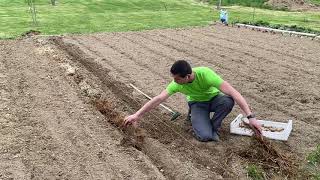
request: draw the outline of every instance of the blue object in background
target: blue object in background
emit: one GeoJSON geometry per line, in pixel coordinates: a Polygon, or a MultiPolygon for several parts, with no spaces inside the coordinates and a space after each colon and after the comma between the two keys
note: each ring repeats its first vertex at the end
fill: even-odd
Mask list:
{"type": "Polygon", "coordinates": [[[221,9],[220,12],[220,19],[223,24],[228,24],[228,14],[226,10],[221,9]]]}

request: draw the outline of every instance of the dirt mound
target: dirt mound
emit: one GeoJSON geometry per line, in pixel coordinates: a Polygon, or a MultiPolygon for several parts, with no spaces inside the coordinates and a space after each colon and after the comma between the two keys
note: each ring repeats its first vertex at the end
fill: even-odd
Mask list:
{"type": "MultiPolygon", "coordinates": [[[[203,179],[211,178],[216,179],[221,179],[222,175],[217,175],[215,171],[210,171],[206,168],[211,166],[220,169],[215,162],[208,161],[208,156],[200,152],[198,148],[192,150],[189,148],[192,143],[185,143],[189,141],[180,134],[185,134],[183,130],[173,124],[168,125],[168,122],[162,122],[161,115],[157,112],[153,112],[151,116],[147,116],[146,119],[153,119],[157,121],[142,125],[143,129],[130,127],[129,129],[123,129],[122,124],[124,116],[120,114],[124,114],[117,109],[124,109],[125,104],[129,105],[132,108],[136,109],[142,105],[141,103],[131,97],[126,93],[131,91],[127,87],[120,82],[115,80],[112,76],[108,75],[109,70],[102,68],[99,64],[89,57],[77,47],[72,44],[65,43],[59,38],[52,39],[59,47],[67,52],[72,56],[74,61],[80,62],[90,71],[100,78],[104,85],[107,92],[111,90],[111,94],[106,94],[107,98],[113,101],[100,99],[93,101],[98,110],[108,118],[108,120],[124,133],[124,137],[121,141],[121,144],[126,147],[130,145],[145,153],[153,162],[157,167],[161,167],[160,171],[165,172],[165,176],[173,178],[192,179],[196,178],[203,179]],[[183,137],[179,141],[173,138],[174,135],[183,137]],[[165,144],[173,144],[178,144],[168,148],[165,144]],[[186,160],[192,158],[195,162],[191,161],[186,164],[186,160]],[[175,152],[170,148],[174,147],[180,147],[174,150],[178,152],[175,152]],[[147,138],[144,131],[149,134],[147,138]],[[115,98],[109,96],[117,96],[115,98]]],[[[220,172],[228,176],[224,172],[226,171],[221,169],[220,172]]]]}
{"type": "MultiPolygon", "coordinates": [[[[292,157],[290,157],[286,154],[282,153],[278,150],[274,148],[274,147],[270,141],[263,140],[259,138],[255,138],[252,142],[250,146],[241,150],[237,152],[239,156],[243,157],[251,163],[258,164],[265,170],[266,174],[270,175],[271,174],[278,174],[282,176],[292,178],[297,176],[298,174],[298,167],[296,163],[298,161],[292,157]]],[[[268,178],[273,178],[269,176],[268,178]]]]}
{"type": "Polygon", "coordinates": [[[280,8],[284,8],[292,10],[319,10],[320,8],[320,6],[313,4],[308,1],[302,0],[270,0],[265,3],[273,7],[280,8]]]}
{"type": "Polygon", "coordinates": [[[305,163],[305,157],[320,141],[318,136],[320,123],[319,104],[319,43],[311,40],[270,34],[224,26],[213,26],[200,28],[100,34],[47,38],[35,36],[13,41],[0,41],[0,76],[1,94],[0,143],[0,177],[6,179],[15,178],[19,179],[29,178],[44,179],[48,177],[66,179],[247,179],[246,167],[251,163],[261,164],[268,178],[279,177],[285,178],[292,172],[292,178],[301,178],[295,172],[296,164],[301,165],[305,163]],[[160,107],[145,115],[137,127],[123,128],[121,125],[124,117],[137,110],[148,100],[129,86],[130,82],[149,95],[154,96],[161,92],[171,80],[169,69],[174,60],[182,58],[189,59],[193,66],[207,66],[212,68],[241,92],[247,99],[259,118],[281,121],[294,119],[294,129],[288,142],[259,143],[247,137],[235,136],[229,133],[229,124],[240,111],[237,107],[224,121],[221,133],[221,143],[200,143],[186,130],[185,123],[188,108],[183,96],[175,95],[164,104],[182,113],[181,117],[175,121],[170,121],[171,115],[160,107]]]}
{"type": "Polygon", "coordinates": [[[30,30],[26,32],[21,35],[23,37],[31,37],[32,36],[39,35],[42,33],[39,31],[34,30],[30,30]]]}

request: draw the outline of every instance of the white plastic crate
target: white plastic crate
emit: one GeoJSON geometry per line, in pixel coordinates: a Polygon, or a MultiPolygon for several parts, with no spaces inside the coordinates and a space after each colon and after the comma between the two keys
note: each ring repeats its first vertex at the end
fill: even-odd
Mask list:
{"type": "MultiPolygon", "coordinates": [[[[281,129],[281,131],[277,132],[273,132],[265,130],[262,131],[262,135],[268,138],[273,139],[285,141],[287,141],[290,134],[292,130],[292,120],[289,120],[288,123],[277,122],[271,121],[261,120],[257,120],[259,123],[265,127],[276,128],[277,130],[281,129]]],[[[244,115],[240,114],[230,123],[230,133],[241,135],[253,136],[253,131],[250,129],[244,127],[240,127],[241,122],[244,120],[248,121],[247,118],[243,118],[243,116],[244,115]]]]}

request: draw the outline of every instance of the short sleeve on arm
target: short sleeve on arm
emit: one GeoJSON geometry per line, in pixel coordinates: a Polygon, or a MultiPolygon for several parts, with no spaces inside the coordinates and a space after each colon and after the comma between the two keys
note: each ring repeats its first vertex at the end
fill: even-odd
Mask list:
{"type": "Polygon", "coordinates": [[[219,89],[220,89],[220,87],[224,80],[217,74],[212,70],[209,67],[206,71],[206,76],[207,80],[210,85],[215,87],[219,89]]]}
{"type": "Polygon", "coordinates": [[[173,81],[171,82],[170,82],[166,89],[168,93],[170,96],[177,92],[179,92],[179,85],[173,81]]]}

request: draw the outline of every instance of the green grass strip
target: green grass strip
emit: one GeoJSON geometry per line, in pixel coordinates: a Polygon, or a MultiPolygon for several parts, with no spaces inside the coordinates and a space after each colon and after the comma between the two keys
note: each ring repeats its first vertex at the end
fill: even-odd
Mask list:
{"type": "Polygon", "coordinates": [[[39,31],[43,34],[85,33],[119,31],[136,31],[148,29],[163,28],[170,28],[190,26],[196,26],[207,25],[213,20],[213,16],[212,12],[208,6],[204,6],[191,0],[130,0],[70,0],[58,1],[56,6],[52,6],[49,0],[36,0],[37,20],[39,25],[33,26],[32,19],[27,4],[20,0],[3,0],[0,3],[0,38],[7,38],[16,37],[31,29],[39,31]]]}
{"type": "MultiPolygon", "coordinates": [[[[24,0],[0,0],[0,38],[14,38],[29,30],[35,30],[39,31],[43,34],[52,35],[70,33],[116,32],[119,31],[137,31],[149,29],[170,28],[174,28],[192,26],[202,26],[207,25],[214,20],[218,20],[219,14],[217,10],[212,11],[212,6],[205,5],[192,0],[65,0],[57,1],[56,6],[52,6],[49,0],[34,0],[36,7],[38,24],[34,26],[29,9],[24,0]]],[[[259,22],[267,22],[272,25],[283,25],[299,27],[303,29],[310,29],[314,31],[320,31],[320,12],[298,12],[278,11],[238,6],[225,7],[229,10],[229,18],[230,22],[259,22]]]]}
{"type": "Polygon", "coordinates": [[[266,9],[261,9],[249,7],[235,6],[228,7],[224,7],[229,11],[229,22],[267,22],[271,25],[281,25],[292,26],[303,27],[304,29],[308,29],[312,30],[316,32],[320,32],[320,12],[296,12],[282,11],[278,11],[266,9]]]}

